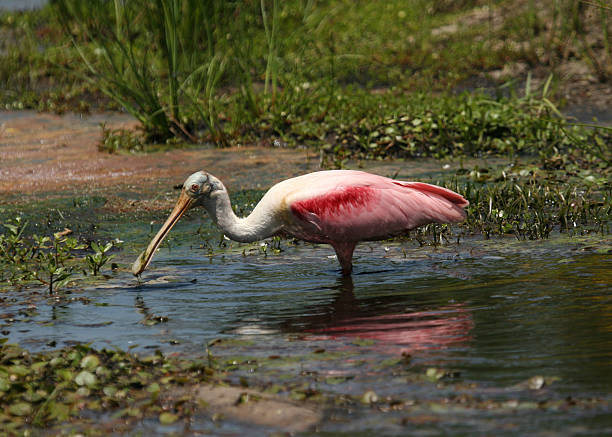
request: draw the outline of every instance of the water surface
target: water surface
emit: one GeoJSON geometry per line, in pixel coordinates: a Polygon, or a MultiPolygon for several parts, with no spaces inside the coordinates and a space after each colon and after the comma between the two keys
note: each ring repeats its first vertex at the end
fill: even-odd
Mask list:
{"type": "MultiPolygon", "coordinates": [[[[86,295],[92,302],[63,304],[39,303],[36,314],[20,315],[18,305],[11,308],[17,321],[2,328],[10,340],[37,351],[84,341],[98,347],[118,346],[144,352],[154,349],[191,355],[202,354],[213,339],[241,340],[233,346],[210,346],[216,356],[297,357],[293,365],[283,363],[246,376],[270,383],[301,378],[306,370],[318,376],[311,381],[319,390],[355,395],[374,390],[379,397],[415,398],[417,403],[435,402],[421,412],[375,414],[367,408],[357,419],[321,424],[322,429],[341,434],[363,429],[376,429],[383,434],[402,434],[408,429],[460,435],[465,432],[538,433],[553,430],[560,435],[612,433],[612,417],[609,406],[612,390],[612,260],[608,242],[600,238],[584,239],[558,236],[548,241],[520,242],[515,240],[469,241],[440,248],[419,248],[408,242],[361,244],[356,253],[353,280],[342,278],[329,246],[283,244],[281,254],[272,254],[270,248],[247,244],[208,258],[206,249],[185,245],[161,250],[139,283],[127,271],[73,296],[86,295]],[[424,373],[429,368],[451,369],[460,385],[434,389],[435,385],[416,382],[403,369],[379,364],[394,360],[406,360],[410,372],[424,373]],[[488,410],[484,407],[438,411],[441,399],[469,396],[487,402],[509,402],[510,407],[488,410]],[[593,408],[537,409],[538,402],[567,401],[594,402],[593,408]],[[323,361],[311,353],[318,349],[337,355],[323,361]],[[321,384],[321,378],[344,377],[345,383],[321,384]],[[534,377],[548,381],[542,386],[528,388],[534,377]],[[512,402],[530,406],[523,415],[512,402]],[[415,425],[425,415],[435,419],[415,425]],[[505,424],[509,431],[496,429],[497,423],[505,424]]],[[[244,374],[238,369],[235,382],[244,374]]]]}
{"type": "Polygon", "coordinates": [[[2,0],[0,3],[0,10],[6,10],[13,11],[33,9],[39,8],[43,6],[48,3],[48,0],[2,0]]]}

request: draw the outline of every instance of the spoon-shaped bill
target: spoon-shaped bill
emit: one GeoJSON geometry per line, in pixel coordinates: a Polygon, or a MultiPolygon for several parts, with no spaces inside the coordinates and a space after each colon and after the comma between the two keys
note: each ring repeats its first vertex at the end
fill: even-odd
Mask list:
{"type": "Polygon", "coordinates": [[[144,271],[151,261],[155,252],[165,237],[182,216],[194,203],[194,199],[190,198],[183,190],[172,212],[156,235],[151,241],[148,246],[138,257],[132,265],[132,272],[134,275],[138,275],[144,271]]]}

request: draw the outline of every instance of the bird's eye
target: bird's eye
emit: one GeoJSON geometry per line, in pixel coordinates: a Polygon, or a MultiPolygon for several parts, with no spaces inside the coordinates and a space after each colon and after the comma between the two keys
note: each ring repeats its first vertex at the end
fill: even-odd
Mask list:
{"type": "Polygon", "coordinates": [[[194,193],[198,192],[200,188],[198,184],[192,184],[190,188],[194,193]]]}

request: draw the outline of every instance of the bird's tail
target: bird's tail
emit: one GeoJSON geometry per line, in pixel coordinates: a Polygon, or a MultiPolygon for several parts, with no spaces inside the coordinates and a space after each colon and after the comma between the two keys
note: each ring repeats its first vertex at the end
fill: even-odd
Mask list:
{"type": "Polygon", "coordinates": [[[469,206],[469,201],[459,194],[453,191],[439,186],[418,182],[407,182],[405,183],[401,183],[401,185],[416,189],[420,191],[429,192],[436,194],[442,197],[456,205],[462,208],[469,206]]]}
{"type": "Polygon", "coordinates": [[[414,190],[416,190],[429,198],[426,208],[422,208],[422,216],[418,224],[424,224],[430,222],[446,223],[463,221],[466,216],[465,208],[469,205],[469,201],[459,194],[448,189],[439,186],[418,182],[406,182],[394,181],[397,185],[414,190]]]}

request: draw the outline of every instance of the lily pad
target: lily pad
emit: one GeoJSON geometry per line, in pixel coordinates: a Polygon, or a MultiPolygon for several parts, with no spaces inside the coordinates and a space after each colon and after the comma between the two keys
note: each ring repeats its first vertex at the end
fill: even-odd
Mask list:
{"type": "Polygon", "coordinates": [[[50,415],[49,413],[50,418],[54,419],[61,422],[67,420],[70,415],[70,408],[68,405],[58,402],[52,402],[49,407],[50,415]]]}
{"type": "Polygon", "coordinates": [[[0,378],[0,390],[1,392],[5,392],[9,390],[11,386],[11,384],[8,379],[1,377],[0,378]]]}
{"type": "Polygon", "coordinates": [[[175,422],[179,419],[179,416],[175,414],[167,412],[164,412],[159,415],[159,420],[162,425],[169,425],[175,422]]]}
{"type": "Polygon", "coordinates": [[[80,367],[87,370],[92,371],[96,369],[100,364],[100,361],[98,357],[94,355],[87,355],[81,360],[80,367]]]}
{"type": "Polygon", "coordinates": [[[24,402],[19,402],[14,404],[9,407],[9,411],[12,415],[19,416],[27,416],[31,414],[32,412],[32,406],[30,403],[24,402]]]}
{"type": "Polygon", "coordinates": [[[151,384],[145,389],[150,393],[157,393],[160,391],[160,387],[158,383],[156,382],[155,382],[151,384]]]}
{"type": "Polygon", "coordinates": [[[81,372],[75,377],[75,382],[80,386],[86,386],[90,387],[96,384],[97,383],[97,379],[95,375],[88,371],[85,370],[81,372]]]}

